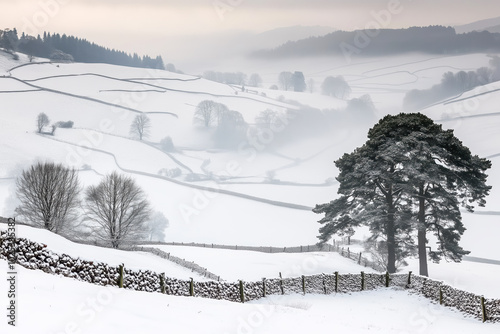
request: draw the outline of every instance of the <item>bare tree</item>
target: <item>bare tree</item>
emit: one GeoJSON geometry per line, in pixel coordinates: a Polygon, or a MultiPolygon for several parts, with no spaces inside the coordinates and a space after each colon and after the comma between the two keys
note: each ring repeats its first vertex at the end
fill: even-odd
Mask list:
{"type": "Polygon", "coordinates": [[[86,190],[84,207],[86,214],[86,219],[97,224],[96,234],[102,240],[110,244],[113,248],[117,248],[125,242],[133,242],[143,237],[147,234],[144,224],[149,218],[150,212],[150,206],[145,194],[132,178],[120,175],[114,172],[104,177],[104,180],[96,186],[91,186],[86,190]]]}
{"type": "Polygon", "coordinates": [[[224,116],[229,110],[226,105],[209,100],[204,100],[197,105],[196,110],[194,116],[194,123],[202,124],[205,127],[210,127],[210,125],[215,124],[220,125],[221,121],[224,116]]]}
{"type": "Polygon", "coordinates": [[[45,113],[39,113],[37,117],[37,122],[36,122],[38,133],[41,133],[44,127],[48,125],[50,122],[49,118],[48,117],[45,113]]]}
{"type": "Polygon", "coordinates": [[[262,83],[262,79],[260,75],[256,73],[253,73],[250,77],[248,82],[248,86],[255,87],[260,87],[262,83]]]}
{"type": "Polygon", "coordinates": [[[149,241],[156,241],[165,242],[165,229],[169,226],[169,222],[163,213],[157,211],[152,214],[150,218],[146,224],[146,230],[148,237],[149,241]]]}
{"type": "Polygon", "coordinates": [[[257,126],[269,129],[276,120],[278,117],[278,112],[270,109],[267,109],[259,113],[255,120],[257,126]]]}
{"type": "Polygon", "coordinates": [[[142,113],[138,115],[137,115],[131,125],[130,132],[133,136],[138,136],[140,141],[141,139],[149,137],[151,125],[151,122],[149,118],[146,114],[142,113]]]}
{"type": "Polygon", "coordinates": [[[210,100],[206,100],[202,101],[197,105],[196,110],[194,114],[194,123],[202,124],[205,127],[209,127],[214,121],[215,117],[214,110],[215,102],[210,100]]]}
{"type": "Polygon", "coordinates": [[[240,112],[232,110],[228,110],[221,113],[218,119],[218,125],[216,130],[214,134],[215,143],[219,148],[232,149],[236,148],[242,141],[246,139],[246,135],[248,126],[240,112]]]}
{"type": "Polygon", "coordinates": [[[56,233],[63,233],[70,221],[76,217],[76,210],[79,204],[78,196],[80,189],[77,173],[74,169],[68,169],[61,164],[57,164],[48,162],[43,163],[39,162],[27,169],[16,179],[17,195],[21,203],[15,210],[15,212],[35,225],[43,227],[56,233]]]}
{"type": "Polygon", "coordinates": [[[351,88],[346,81],[342,76],[333,77],[333,76],[326,77],[321,86],[322,93],[325,95],[333,96],[340,99],[344,99],[344,100],[348,98],[351,92],[351,88]]]}
{"type": "Polygon", "coordinates": [[[280,86],[283,90],[287,90],[292,86],[292,82],[293,74],[292,72],[286,72],[286,71],[280,73],[278,79],[280,86]]]}

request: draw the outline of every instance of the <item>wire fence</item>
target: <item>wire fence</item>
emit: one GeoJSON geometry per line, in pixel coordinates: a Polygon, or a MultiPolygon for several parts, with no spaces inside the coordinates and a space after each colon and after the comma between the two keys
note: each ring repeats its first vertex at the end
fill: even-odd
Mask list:
{"type": "Polygon", "coordinates": [[[141,243],[142,245],[157,246],[182,246],[230,250],[243,251],[254,251],[266,253],[296,253],[319,252],[337,252],[342,256],[350,259],[362,266],[371,268],[379,272],[384,272],[387,268],[380,263],[364,256],[362,252],[355,252],[351,251],[349,245],[354,244],[362,245],[362,242],[357,240],[351,240],[350,242],[340,241],[335,241],[334,244],[324,244],[306,245],[287,247],[259,246],[224,245],[220,244],[197,243],[169,242],[147,242],[141,243]]]}

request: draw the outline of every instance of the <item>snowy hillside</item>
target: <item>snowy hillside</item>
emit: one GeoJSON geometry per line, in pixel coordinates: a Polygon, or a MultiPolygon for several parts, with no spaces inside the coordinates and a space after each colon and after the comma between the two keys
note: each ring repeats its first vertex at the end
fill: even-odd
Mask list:
{"type": "MultiPolygon", "coordinates": [[[[431,304],[424,298],[394,290],[380,290],[351,294],[325,295],[299,295],[275,296],[244,304],[197,298],[164,296],[160,294],[132,291],[114,288],[105,288],[43,273],[19,268],[19,277],[23,277],[18,286],[20,311],[18,327],[8,326],[4,321],[0,322],[0,330],[4,333],[65,333],[76,332],[97,334],[124,333],[147,333],[168,331],[174,333],[300,333],[306,331],[328,331],[334,330],[357,333],[440,333],[498,333],[498,324],[482,323],[476,319],[466,318],[460,313],[438,305],[431,304]]],[[[7,270],[6,261],[0,260],[0,269],[3,273],[7,270]]],[[[6,282],[1,280],[0,289],[6,291],[6,282]]]]}
{"type": "MultiPolygon", "coordinates": [[[[297,107],[282,101],[292,100],[322,108],[341,108],[346,102],[317,94],[276,91],[261,88],[258,94],[242,92],[236,88],[191,76],[164,71],[122,67],[102,64],[31,64],[8,70],[23,63],[23,58],[16,63],[4,56],[1,65],[7,75],[0,77],[1,101],[2,105],[0,131],[2,161],[0,167],[0,214],[10,216],[15,208],[14,179],[18,172],[36,159],[49,159],[82,169],[79,174],[83,185],[96,184],[102,175],[117,169],[132,175],[146,191],[154,209],[165,214],[170,223],[166,241],[219,243],[224,244],[289,246],[316,243],[319,216],[307,209],[319,203],[328,202],[336,196],[336,182],[329,183],[337,174],[333,161],[363,143],[369,124],[338,127],[329,134],[281,145],[278,151],[264,150],[273,138],[249,138],[242,144],[243,149],[235,152],[211,149],[211,133],[192,124],[195,106],[204,99],[214,100],[240,112],[248,123],[253,123],[260,112],[267,109],[283,112],[297,107]],[[37,135],[34,127],[35,117],[44,111],[53,122],[71,120],[75,124],[73,129],[58,129],[55,136],[37,135]],[[129,133],[130,124],[138,112],[146,112],[152,120],[151,136],[145,143],[132,139],[129,133]],[[177,151],[168,155],[158,149],[158,142],[167,135],[172,138],[177,151]],[[186,181],[192,172],[199,175],[232,176],[227,180],[186,181]],[[181,178],[171,179],[158,174],[161,170],[179,168],[182,174],[181,178]]],[[[494,164],[488,179],[493,188],[483,215],[463,215],[468,230],[462,241],[472,256],[499,259],[500,247],[496,242],[476,242],[485,238],[484,231],[499,231],[497,216],[500,193],[498,189],[500,173],[497,162],[499,125],[494,109],[500,96],[493,84],[479,89],[493,92],[466,99],[478,93],[470,92],[455,103],[435,106],[423,112],[437,120],[443,120],[444,126],[454,128],[457,135],[476,154],[491,158],[494,164]],[[489,114],[482,117],[463,118],[463,116],[489,114]]],[[[420,55],[413,55],[405,58],[380,59],[319,71],[320,62],[308,62],[309,75],[319,79],[328,75],[344,75],[353,87],[353,95],[371,94],[379,116],[400,111],[405,91],[415,88],[426,88],[438,82],[444,71],[468,70],[487,65],[488,57],[481,55],[427,58],[420,55]]]]}
{"type": "MultiPolygon", "coordinates": [[[[332,328],[359,333],[435,333],[467,333],[471,332],[494,333],[498,332],[498,324],[483,323],[449,308],[431,303],[423,297],[411,294],[401,289],[385,289],[347,294],[333,294],[329,295],[309,294],[276,295],[243,304],[232,302],[199,298],[170,296],[94,285],[17,266],[16,271],[20,279],[16,287],[19,310],[17,327],[12,328],[1,321],[0,328],[8,333],[53,333],[72,331],[84,333],[114,333],[129,332],[132,328],[139,333],[146,333],[168,329],[176,333],[295,333],[309,330],[326,331],[332,328]],[[357,320],[353,322],[352,313],[357,314],[357,320]]],[[[305,254],[268,254],[253,252],[203,249],[178,246],[164,249],[188,259],[194,259],[213,270],[217,269],[225,277],[260,281],[260,276],[270,276],[281,270],[285,277],[316,272],[328,272],[333,269],[348,272],[370,271],[334,254],[309,253],[305,254]]],[[[124,262],[126,266],[144,269],[148,267],[167,272],[168,276],[186,277],[187,273],[181,268],[147,254],[97,249],[93,246],[77,245],[45,231],[19,225],[17,231],[18,236],[47,241],[47,247],[60,253],[75,254],[85,259],[105,260],[111,263],[124,262]]],[[[486,268],[470,267],[478,276],[498,276],[486,268]]],[[[0,270],[7,272],[7,262],[0,259],[0,270]]],[[[0,280],[0,290],[8,291],[6,280],[0,280]]],[[[496,281],[483,282],[483,288],[496,286],[496,281]]],[[[471,290],[470,281],[462,285],[464,289],[471,290]]],[[[6,225],[0,224],[2,230],[6,225]]]]}
{"type": "MultiPolygon", "coordinates": [[[[346,102],[317,94],[276,91],[260,88],[259,92],[266,95],[242,92],[236,88],[191,76],[164,71],[122,67],[102,64],[29,64],[9,71],[12,65],[20,65],[3,57],[2,70],[8,72],[0,81],[1,116],[0,131],[2,161],[0,167],[0,214],[10,216],[16,205],[14,193],[14,176],[36,159],[49,159],[82,169],[79,175],[83,185],[96,184],[102,175],[117,169],[131,174],[146,191],[154,209],[163,212],[170,222],[167,241],[276,246],[286,246],[316,243],[319,216],[307,209],[319,203],[328,202],[336,196],[336,184],[326,181],[335,177],[337,172],[332,162],[364,142],[369,124],[339,127],[328,134],[279,146],[279,151],[263,150],[273,138],[250,138],[242,144],[243,149],[235,152],[211,149],[211,133],[192,124],[195,106],[204,99],[214,100],[240,112],[248,123],[254,123],[259,112],[268,109],[280,112],[297,107],[281,101],[293,100],[323,108],[341,108],[346,102]],[[55,136],[37,135],[35,129],[35,117],[44,111],[53,122],[71,120],[75,124],[73,129],[58,129],[55,136]],[[151,136],[145,143],[132,139],[129,134],[130,124],[138,112],[146,112],[152,120],[151,136]],[[191,173],[233,177],[225,181],[186,181],[191,173]],[[169,135],[178,149],[174,153],[166,154],[154,146],[169,135]],[[183,175],[171,180],[158,174],[160,170],[179,168],[183,175]],[[287,204],[298,205],[299,209],[291,209],[287,204]],[[274,181],[269,183],[269,175],[273,175],[274,181]]],[[[414,88],[426,88],[438,82],[445,71],[468,70],[487,65],[489,58],[484,55],[427,58],[420,55],[413,55],[405,58],[381,59],[320,71],[321,62],[309,62],[307,74],[319,79],[328,75],[344,75],[353,87],[355,97],[370,92],[379,116],[400,111],[404,92],[414,88]]],[[[484,88],[494,92],[450,104],[435,106],[423,112],[437,120],[443,119],[444,126],[454,128],[457,135],[477,155],[491,157],[493,164],[488,182],[494,186],[483,211],[498,212],[500,174],[495,155],[500,153],[498,142],[498,117],[493,113],[500,97],[493,84],[484,88]],[[471,118],[456,118],[472,114],[492,114],[471,118]]],[[[496,214],[478,215],[465,214],[464,220],[468,229],[462,240],[473,256],[499,259],[500,247],[496,242],[475,242],[484,238],[484,230],[499,231],[496,214]]]]}
{"type": "MultiPolygon", "coordinates": [[[[347,294],[317,295],[319,294],[271,296],[244,304],[199,298],[167,296],[156,293],[148,293],[98,286],[17,266],[16,271],[20,280],[16,288],[19,308],[18,327],[8,327],[8,333],[47,333],[74,330],[84,333],[117,333],[135,328],[143,332],[158,331],[165,328],[180,333],[238,333],[242,332],[265,333],[269,332],[292,333],[308,329],[326,330],[332,326],[361,333],[375,332],[386,333],[442,333],[453,328],[453,333],[465,333],[470,332],[493,333],[498,330],[498,325],[480,322],[451,309],[431,303],[426,299],[399,289],[385,289],[347,294]],[[353,311],[361,317],[353,324],[351,316],[353,311]],[[30,321],[21,321],[28,314],[30,321]],[[58,314],[57,320],[52,319],[54,314],[58,314]]],[[[273,277],[279,270],[286,277],[333,271],[350,272],[371,271],[335,254],[322,253],[288,254],[268,254],[255,252],[198,248],[182,246],[162,246],[164,250],[189,259],[193,259],[212,270],[217,269],[222,276],[229,279],[259,280],[263,277],[273,277]]],[[[98,249],[93,246],[75,244],[43,230],[18,225],[17,236],[46,242],[47,248],[62,254],[76,255],[83,259],[103,260],[111,264],[123,263],[130,268],[162,270],[170,277],[188,278],[186,270],[149,254],[98,249]]],[[[465,268],[472,269],[477,276],[467,281],[455,278],[454,283],[467,291],[479,291],[474,285],[482,280],[482,290],[491,292],[496,283],[494,279],[487,281],[486,277],[499,275],[486,266],[475,267],[467,264],[465,268]]],[[[6,260],[0,260],[0,269],[7,272],[6,260]]],[[[1,280],[0,289],[7,291],[6,280],[1,280]]],[[[472,274],[462,269],[461,276],[472,274]]],[[[7,329],[7,325],[2,322],[0,328],[7,329]]],[[[0,229],[5,229],[6,224],[0,224],[0,229]]],[[[203,278],[194,276],[197,281],[203,278]]]]}
{"type": "MultiPolygon", "coordinates": [[[[96,184],[104,174],[117,170],[133,177],[146,192],[154,210],[161,212],[169,219],[166,241],[285,247],[316,244],[320,217],[310,210],[315,204],[327,202],[336,197],[337,183],[331,180],[338,174],[333,161],[364,143],[369,125],[362,122],[343,123],[328,132],[272,145],[274,138],[248,138],[241,143],[240,150],[214,149],[212,132],[192,124],[196,105],[203,100],[213,100],[241,113],[247,123],[254,124],[259,113],[268,109],[281,113],[299,108],[297,103],[323,109],[342,109],[346,101],[311,93],[287,92],[262,88],[252,92],[183,74],[100,64],[29,63],[24,55],[16,62],[0,52],[0,216],[10,217],[17,204],[15,196],[15,176],[36,160],[50,160],[77,168],[83,186],[96,184]],[[53,121],[74,121],[74,129],[57,129],[54,136],[36,134],[35,118],[42,111],[53,121]],[[129,136],[130,123],[142,111],[152,119],[151,136],[142,142],[129,136]],[[159,150],[159,141],[168,136],[172,138],[177,151],[168,153],[159,150]],[[181,170],[180,177],[170,178],[159,170],[181,170]]],[[[274,333],[337,330],[388,333],[441,333],[498,332],[498,325],[482,324],[455,311],[439,307],[420,297],[410,296],[405,291],[381,290],[349,295],[276,296],[243,305],[228,302],[174,297],[100,287],[19,267],[19,304],[23,307],[18,319],[29,319],[12,333],[56,333],[81,329],[82,333],[116,333],[138,328],[145,333],[167,329],[176,333],[274,333]],[[363,320],[352,322],[352,313],[363,314],[363,320]],[[55,313],[59,321],[52,321],[55,313]]],[[[476,154],[493,160],[488,182],[493,187],[485,208],[462,216],[467,229],[461,243],[473,258],[500,260],[500,245],[496,239],[500,232],[500,115],[495,108],[500,104],[500,85],[490,84],[421,111],[450,129],[476,154]]],[[[405,92],[411,89],[424,89],[438,83],[444,71],[472,70],[488,64],[487,55],[475,55],[429,58],[421,55],[377,59],[340,66],[328,61],[292,60],[319,84],[327,75],[343,75],[353,88],[353,97],[370,94],[377,109],[377,117],[400,112],[405,92]]],[[[160,245],[164,251],[197,263],[227,280],[255,280],[279,275],[296,276],[322,273],[370,271],[334,253],[274,254],[160,245]]],[[[17,235],[46,244],[51,250],[94,261],[103,261],[114,265],[125,263],[127,268],[165,271],[170,277],[204,279],[189,271],[148,253],[117,251],[75,244],[45,231],[18,226],[17,235]]],[[[497,281],[499,265],[466,261],[460,264],[430,264],[430,275],[451,285],[493,298],[500,297],[497,281]]],[[[276,68],[289,69],[288,61],[280,65],[268,63],[270,70],[264,75],[265,87],[274,80],[276,68]]],[[[401,270],[417,272],[415,260],[401,270]]],[[[6,291],[6,281],[1,279],[0,291],[6,291]]],[[[6,273],[6,262],[1,260],[0,269],[6,273]]]]}

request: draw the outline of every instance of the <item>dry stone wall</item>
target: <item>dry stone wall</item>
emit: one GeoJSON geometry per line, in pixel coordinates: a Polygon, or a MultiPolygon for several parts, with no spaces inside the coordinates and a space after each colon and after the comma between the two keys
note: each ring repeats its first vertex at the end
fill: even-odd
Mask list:
{"type": "Polygon", "coordinates": [[[416,275],[400,274],[387,275],[370,273],[350,274],[325,274],[288,278],[265,279],[255,282],[222,282],[218,281],[196,282],[169,278],[168,274],[141,270],[137,271],[119,266],[111,266],[105,263],[84,260],[64,254],[57,254],[47,249],[46,245],[21,238],[12,239],[8,238],[6,232],[0,231],[0,258],[7,259],[26,268],[64,276],[103,286],[119,286],[122,281],[123,288],[140,291],[162,293],[178,296],[190,296],[225,300],[237,302],[244,302],[261,298],[267,295],[276,295],[296,293],[313,293],[320,294],[347,293],[380,288],[387,285],[404,288],[421,295],[443,305],[455,308],[478,319],[500,323],[500,300],[490,299],[451,287],[441,282],[416,275]]]}

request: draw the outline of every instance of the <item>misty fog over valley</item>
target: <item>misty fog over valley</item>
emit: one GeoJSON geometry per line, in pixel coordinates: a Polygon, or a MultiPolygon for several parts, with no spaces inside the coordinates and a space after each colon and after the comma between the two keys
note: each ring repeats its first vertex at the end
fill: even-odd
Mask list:
{"type": "Polygon", "coordinates": [[[144,1],[122,3],[49,0],[34,4],[3,4],[0,48],[0,278],[1,333],[147,333],[165,331],[176,333],[296,333],[331,330],[358,333],[498,333],[500,318],[500,244],[496,241],[500,232],[500,22],[493,4],[488,11],[466,1],[452,10],[437,0],[434,8],[406,1],[306,2],[216,1],[209,4],[144,1]],[[83,16],[96,21],[93,27],[81,22],[83,16]]]}

